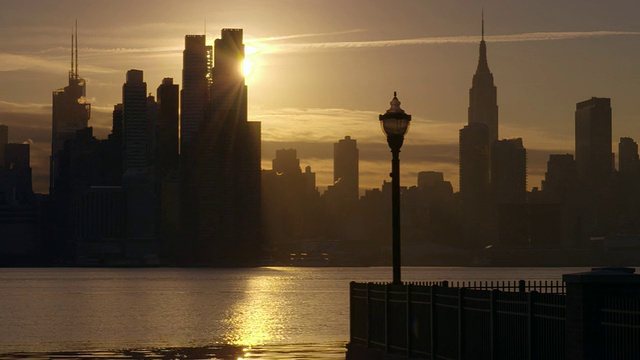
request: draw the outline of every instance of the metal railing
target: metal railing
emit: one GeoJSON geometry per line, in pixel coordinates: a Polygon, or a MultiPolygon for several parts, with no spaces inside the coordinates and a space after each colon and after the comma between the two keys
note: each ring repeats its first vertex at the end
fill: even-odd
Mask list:
{"type": "Polygon", "coordinates": [[[351,311],[351,342],[387,352],[404,354],[408,357],[449,360],[468,359],[564,359],[565,297],[554,292],[564,288],[556,283],[541,287],[536,283],[529,287],[521,282],[501,282],[495,290],[484,289],[492,282],[454,283],[466,287],[450,287],[448,282],[426,283],[410,283],[401,285],[352,282],[350,291],[351,311]],[[526,291],[534,286],[549,292],[526,291]]]}

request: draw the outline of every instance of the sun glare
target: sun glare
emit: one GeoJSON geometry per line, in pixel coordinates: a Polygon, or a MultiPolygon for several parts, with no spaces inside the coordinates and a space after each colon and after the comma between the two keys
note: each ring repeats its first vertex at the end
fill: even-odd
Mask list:
{"type": "Polygon", "coordinates": [[[253,70],[253,63],[250,59],[246,58],[243,61],[242,67],[242,71],[245,78],[250,76],[253,70]]]}

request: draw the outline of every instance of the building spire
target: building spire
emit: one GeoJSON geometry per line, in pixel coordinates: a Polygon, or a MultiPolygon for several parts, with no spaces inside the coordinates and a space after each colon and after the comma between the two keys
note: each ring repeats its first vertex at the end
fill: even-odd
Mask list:
{"type": "Polygon", "coordinates": [[[73,78],[74,72],[74,32],[72,27],[71,36],[71,65],[69,73],[69,78],[73,78]]]}
{"type": "Polygon", "coordinates": [[[75,71],[74,75],[76,80],[79,77],[78,72],[78,37],[77,33],[78,29],[77,20],[76,18],[75,25],[75,71]]]}
{"type": "Polygon", "coordinates": [[[482,33],[481,40],[484,41],[484,10],[482,7],[482,26],[481,26],[482,28],[481,35],[482,33]]]}
{"type": "Polygon", "coordinates": [[[478,65],[476,73],[490,73],[487,60],[486,51],[486,44],[484,38],[484,10],[482,10],[481,34],[481,39],[479,53],[479,58],[478,65]]]}

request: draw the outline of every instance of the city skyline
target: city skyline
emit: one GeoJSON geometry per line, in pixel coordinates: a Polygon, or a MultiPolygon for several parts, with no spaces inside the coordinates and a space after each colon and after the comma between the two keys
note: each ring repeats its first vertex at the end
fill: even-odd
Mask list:
{"type": "Polygon", "coordinates": [[[640,60],[640,51],[636,45],[640,32],[632,16],[639,6],[631,1],[621,1],[612,6],[594,1],[571,4],[511,2],[472,3],[467,6],[434,2],[376,3],[365,8],[365,2],[355,1],[348,4],[300,2],[244,2],[234,5],[193,1],[186,4],[135,2],[130,13],[103,18],[102,14],[114,6],[96,2],[81,5],[71,1],[41,1],[36,9],[13,0],[3,3],[2,41],[0,47],[0,72],[6,86],[0,90],[0,123],[10,126],[9,142],[30,141],[35,192],[47,192],[48,182],[51,122],[51,92],[65,85],[69,68],[69,40],[73,23],[78,18],[79,75],[87,80],[87,95],[93,106],[89,124],[98,138],[105,138],[111,127],[111,115],[128,69],[143,69],[150,90],[160,85],[165,77],[181,79],[184,34],[201,34],[207,22],[209,37],[222,27],[244,27],[248,58],[253,62],[253,72],[246,78],[249,86],[249,120],[262,122],[262,167],[268,169],[277,149],[296,147],[303,168],[311,164],[321,189],[333,182],[332,144],[347,135],[357,140],[360,151],[360,185],[362,189],[378,187],[388,178],[388,149],[377,123],[377,115],[385,109],[393,91],[397,91],[407,111],[415,116],[402,153],[402,185],[415,185],[419,171],[440,171],[458,189],[458,131],[466,122],[470,79],[476,69],[482,6],[485,14],[485,37],[490,67],[497,87],[501,138],[522,138],[528,154],[528,188],[540,186],[549,153],[574,153],[574,104],[594,96],[611,98],[613,132],[612,151],[617,152],[619,137],[640,138],[640,112],[634,107],[640,78],[635,66],[640,60]],[[394,27],[382,26],[390,12],[397,14],[394,27]],[[164,12],[173,14],[170,20],[161,16],[164,12]]]}

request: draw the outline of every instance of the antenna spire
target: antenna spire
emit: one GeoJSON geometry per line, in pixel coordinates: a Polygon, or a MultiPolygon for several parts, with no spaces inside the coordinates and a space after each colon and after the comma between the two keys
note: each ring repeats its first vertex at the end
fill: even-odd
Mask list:
{"type": "Polygon", "coordinates": [[[72,27],[71,38],[71,65],[69,73],[69,77],[72,78],[73,78],[74,68],[74,34],[73,29],[72,27]]]}
{"type": "Polygon", "coordinates": [[[484,41],[484,10],[482,7],[482,28],[481,26],[482,32],[481,30],[482,37],[482,41],[484,41]]]}
{"type": "Polygon", "coordinates": [[[78,29],[77,20],[76,18],[75,27],[75,77],[77,80],[78,76],[78,38],[77,31],[78,29]]]}

